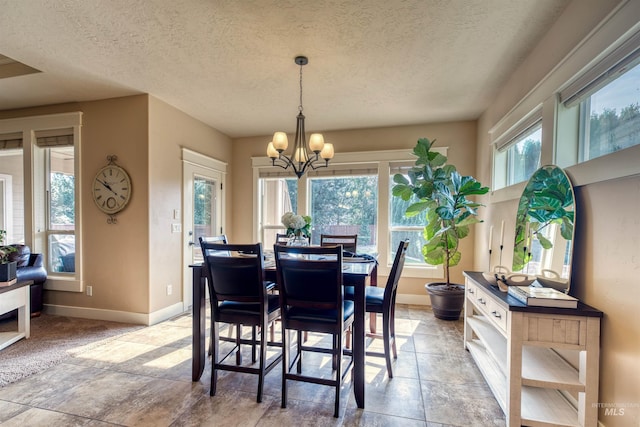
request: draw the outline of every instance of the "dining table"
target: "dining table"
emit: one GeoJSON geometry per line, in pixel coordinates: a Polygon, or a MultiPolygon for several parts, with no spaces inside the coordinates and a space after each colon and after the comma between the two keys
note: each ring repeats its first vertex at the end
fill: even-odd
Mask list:
{"type": "MultiPolygon", "coordinates": [[[[343,258],[343,286],[354,286],[354,318],[352,338],[353,378],[354,395],[358,408],[365,408],[365,318],[366,314],[365,287],[371,285],[376,285],[377,279],[377,263],[371,260],[361,259],[353,259],[343,258]]],[[[192,381],[199,381],[203,373],[207,357],[206,336],[206,274],[203,263],[191,264],[192,272],[193,299],[192,308],[192,381]]],[[[265,269],[265,278],[269,279],[275,276],[276,271],[274,265],[268,265],[265,269]]]]}

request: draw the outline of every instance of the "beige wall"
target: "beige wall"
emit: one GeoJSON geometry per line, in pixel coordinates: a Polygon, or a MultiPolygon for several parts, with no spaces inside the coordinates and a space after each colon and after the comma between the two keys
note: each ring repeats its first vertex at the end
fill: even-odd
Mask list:
{"type": "MultiPolygon", "coordinates": [[[[640,224],[636,211],[640,203],[640,176],[627,178],[577,186],[575,190],[577,202],[575,250],[573,258],[573,271],[572,290],[582,301],[603,311],[604,315],[601,331],[600,395],[599,402],[618,405],[633,404],[636,408],[627,408],[624,416],[606,416],[601,409],[599,419],[607,427],[640,426],[640,364],[640,288],[638,280],[640,245],[636,236],[640,236],[640,224]]],[[[490,182],[491,160],[492,153],[488,131],[513,108],[544,102],[545,109],[554,103],[554,85],[539,82],[617,5],[617,1],[588,0],[573,2],[545,38],[523,63],[478,122],[478,177],[485,182],[490,182]]],[[[505,242],[512,242],[517,198],[487,205],[487,222],[477,230],[475,269],[484,269],[487,264],[486,237],[489,224],[499,227],[501,219],[506,221],[505,242]]],[[[623,33],[627,28],[606,28],[606,33],[623,33]]],[[[551,161],[553,153],[547,148],[542,155],[551,161]]],[[[570,77],[561,66],[554,73],[565,73],[561,79],[570,77]]],[[[543,132],[554,129],[543,123],[543,132]]],[[[543,111],[546,120],[554,117],[543,111]]],[[[551,137],[542,135],[545,141],[552,141],[551,137]]],[[[505,244],[505,250],[512,250],[513,246],[505,244]]],[[[592,56],[600,53],[594,49],[592,56]]]]}
{"type": "MultiPolygon", "coordinates": [[[[173,219],[173,210],[178,209],[183,213],[182,200],[182,172],[181,151],[183,147],[227,163],[231,162],[231,143],[228,137],[154,97],[149,97],[149,196],[150,204],[148,213],[150,258],[149,265],[150,310],[154,311],[182,301],[182,251],[183,235],[179,233],[171,233],[171,224],[182,221],[173,219]],[[166,287],[171,284],[174,290],[171,296],[166,296],[166,287]]],[[[231,221],[231,203],[228,199],[225,205],[227,209],[227,221],[231,221]]],[[[227,199],[231,198],[231,192],[226,192],[227,199]]]]}
{"type": "MultiPolygon", "coordinates": [[[[199,121],[152,97],[141,95],[128,97],[1,112],[0,119],[77,111],[83,112],[80,179],[81,191],[83,258],[83,283],[93,286],[93,297],[77,292],[46,291],[44,295],[45,304],[82,309],[93,309],[146,315],[178,303],[182,300],[182,234],[171,232],[173,209],[182,209],[182,175],[181,146],[228,163],[231,159],[231,146],[229,138],[199,121]],[[99,211],[92,199],[91,184],[96,172],[107,163],[107,155],[117,155],[119,165],[127,170],[132,179],[132,195],[129,205],[117,215],[117,224],[107,224],[107,216],[99,211]],[[173,284],[174,293],[170,296],[166,295],[166,284],[173,284]]],[[[230,218],[231,202],[227,200],[227,218],[230,218]]],[[[82,313],[91,316],[89,310],[82,313]]]]}
{"type": "MultiPolygon", "coordinates": [[[[436,145],[448,147],[449,162],[455,165],[462,174],[475,175],[476,139],[476,121],[471,121],[455,122],[396,127],[324,132],[325,141],[334,143],[336,152],[357,152],[398,149],[406,149],[410,151],[415,145],[418,139],[424,137],[437,140],[436,145]]],[[[271,136],[235,139],[233,143],[234,187],[233,210],[235,221],[230,238],[238,242],[248,242],[252,240],[253,206],[253,175],[251,165],[251,156],[266,156],[266,146],[271,136]]],[[[470,236],[461,242],[462,262],[452,270],[452,280],[464,283],[462,271],[472,269],[473,263],[474,231],[470,236]]],[[[423,285],[428,281],[436,281],[440,279],[423,279],[402,277],[399,286],[399,293],[406,295],[415,295],[415,302],[423,304],[428,301],[423,285]]],[[[387,278],[381,276],[379,280],[383,283],[387,278]]]]}

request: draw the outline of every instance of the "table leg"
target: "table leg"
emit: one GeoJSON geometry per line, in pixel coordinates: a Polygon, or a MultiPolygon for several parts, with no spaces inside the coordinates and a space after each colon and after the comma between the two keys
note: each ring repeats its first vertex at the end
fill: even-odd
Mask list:
{"type": "Polygon", "coordinates": [[[202,266],[192,266],[192,299],[192,325],[193,329],[192,342],[192,381],[199,381],[204,370],[205,360],[206,317],[205,284],[205,278],[202,274],[202,266]]]}
{"type": "Polygon", "coordinates": [[[364,279],[358,281],[358,283],[354,283],[354,302],[355,308],[352,339],[353,339],[353,356],[354,360],[353,369],[353,378],[354,394],[358,408],[365,408],[365,317],[366,313],[365,298],[365,293],[366,279],[364,279]]]}

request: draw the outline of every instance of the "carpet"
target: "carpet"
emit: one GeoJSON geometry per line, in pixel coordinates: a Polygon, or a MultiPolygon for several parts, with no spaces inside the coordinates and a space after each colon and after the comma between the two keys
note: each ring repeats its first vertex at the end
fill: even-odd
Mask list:
{"type": "MultiPolygon", "coordinates": [[[[145,326],[53,315],[43,314],[39,317],[31,318],[31,331],[29,339],[23,339],[0,351],[0,388],[4,386],[44,370],[60,363],[67,358],[78,354],[114,339],[122,335],[144,327],[145,326]]],[[[0,331],[17,330],[17,320],[0,321],[0,331]]]]}

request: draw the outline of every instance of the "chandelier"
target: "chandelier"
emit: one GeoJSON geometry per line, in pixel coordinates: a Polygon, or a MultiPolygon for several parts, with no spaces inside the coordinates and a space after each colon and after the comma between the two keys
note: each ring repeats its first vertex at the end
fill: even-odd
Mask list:
{"type": "Polygon", "coordinates": [[[287,169],[291,167],[299,179],[308,168],[315,169],[322,167],[327,167],[334,154],[333,144],[324,142],[323,134],[316,133],[310,134],[309,145],[311,153],[307,152],[305,133],[305,116],[303,115],[302,94],[302,67],[308,63],[308,58],[304,56],[297,56],[294,62],[300,66],[300,102],[298,110],[294,148],[290,157],[283,153],[288,147],[288,140],[285,132],[274,132],[273,139],[268,145],[267,150],[268,157],[272,159],[272,165],[287,169]]]}

